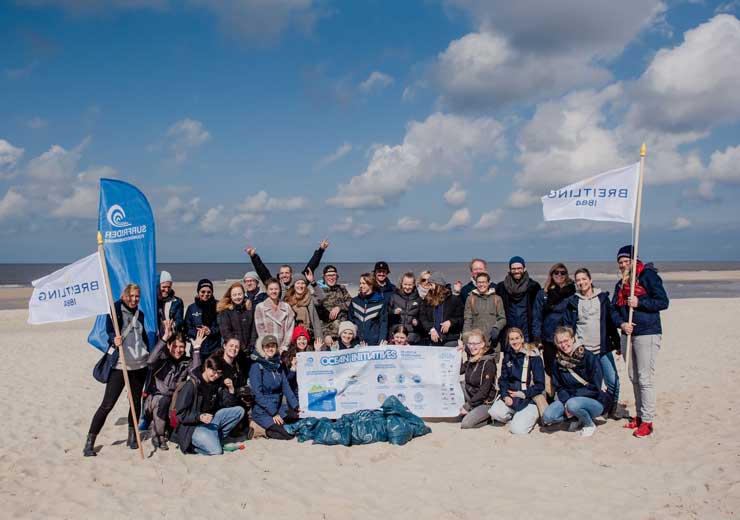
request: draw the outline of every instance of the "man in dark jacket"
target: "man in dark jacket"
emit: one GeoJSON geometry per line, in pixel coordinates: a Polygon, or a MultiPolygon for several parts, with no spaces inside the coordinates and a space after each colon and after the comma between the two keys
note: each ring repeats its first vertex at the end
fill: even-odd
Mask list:
{"type": "Polygon", "coordinates": [[[661,279],[652,263],[643,264],[638,258],[633,264],[633,246],[627,244],[618,251],[617,262],[623,278],[616,284],[612,299],[613,313],[613,321],[622,331],[622,352],[626,354],[626,335],[631,335],[632,344],[629,377],[633,384],[636,406],[636,415],[627,426],[636,429],[634,433],[635,437],[645,437],[652,434],[656,407],[655,368],[657,355],[661,345],[662,331],[660,312],[668,308],[669,300],[661,279]],[[636,274],[634,297],[630,296],[631,292],[630,282],[633,266],[636,274]],[[629,319],[629,308],[634,309],[631,323],[629,319]]]}
{"type": "Polygon", "coordinates": [[[164,331],[164,326],[163,324],[165,320],[171,320],[175,323],[173,330],[179,330],[182,326],[184,322],[184,304],[182,299],[176,296],[173,288],[173,280],[171,274],[167,271],[160,272],[159,288],[157,300],[158,337],[161,337],[164,331]]]}
{"type": "Polygon", "coordinates": [[[267,296],[266,292],[262,291],[261,292],[259,275],[254,271],[250,271],[244,274],[243,280],[245,288],[245,295],[252,303],[253,309],[258,304],[266,300],[267,296]]]}
{"type": "Polygon", "coordinates": [[[502,331],[501,342],[504,346],[507,332],[509,327],[517,327],[523,331],[525,342],[531,342],[534,337],[533,330],[534,306],[538,293],[541,288],[539,283],[529,278],[524,259],[519,256],[513,256],[509,262],[509,273],[504,280],[497,285],[495,290],[496,294],[502,298],[508,327],[502,331]]]}
{"type": "MultiPolygon", "coordinates": [[[[248,254],[253,265],[256,271],[263,283],[272,278],[272,274],[256,252],[255,247],[247,247],[244,251],[248,254]]],[[[325,239],[320,242],[319,247],[316,249],[301,273],[305,274],[308,271],[315,272],[318,268],[324,253],[329,246],[329,241],[325,239]]],[[[293,284],[293,271],[292,266],[285,264],[279,268],[278,279],[280,280],[282,291],[282,297],[284,298],[288,288],[293,284]]]]}
{"type": "Polygon", "coordinates": [[[389,302],[390,298],[397,288],[388,278],[390,271],[389,265],[384,261],[379,261],[375,264],[373,272],[379,287],[379,291],[383,296],[387,304],[389,302]]]}
{"type": "MultiPolygon", "coordinates": [[[[470,281],[461,288],[459,295],[464,305],[467,299],[467,298],[472,291],[476,289],[476,283],[475,281],[478,274],[487,273],[487,263],[485,260],[478,258],[473,258],[469,265],[471,276],[470,281]]],[[[495,282],[491,281],[491,285],[495,287],[495,282]]]]}
{"type": "Polygon", "coordinates": [[[323,270],[323,281],[319,282],[324,293],[325,297],[316,309],[322,321],[322,326],[324,337],[330,336],[333,342],[339,337],[339,324],[348,319],[348,311],[351,303],[352,297],[344,286],[338,283],[339,277],[338,271],[334,265],[326,265],[323,270]]]}

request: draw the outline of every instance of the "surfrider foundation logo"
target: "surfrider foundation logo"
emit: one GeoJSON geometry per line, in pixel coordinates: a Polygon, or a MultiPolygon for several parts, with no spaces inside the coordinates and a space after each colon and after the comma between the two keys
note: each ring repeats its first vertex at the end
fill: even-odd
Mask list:
{"type": "Polygon", "coordinates": [[[109,223],[113,226],[119,228],[127,227],[131,225],[130,223],[126,221],[126,215],[124,209],[119,205],[115,204],[110,207],[108,211],[106,216],[109,223]]]}

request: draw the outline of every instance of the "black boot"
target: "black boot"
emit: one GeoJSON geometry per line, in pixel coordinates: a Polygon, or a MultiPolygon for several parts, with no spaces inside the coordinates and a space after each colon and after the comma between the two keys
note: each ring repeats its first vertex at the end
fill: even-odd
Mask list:
{"type": "Polygon", "coordinates": [[[161,436],[160,439],[160,445],[159,447],[160,449],[165,451],[169,450],[169,449],[166,436],[161,436]]]}
{"type": "Polygon", "coordinates": [[[87,457],[98,456],[94,449],[94,445],[96,437],[96,434],[88,433],[84,449],[83,450],[83,456],[87,457]]]}
{"type": "Polygon", "coordinates": [[[161,448],[160,438],[156,433],[153,433],[151,440],[152,440],[152,444],[154,448],[161,448]]]}
{"type": "Polygon", "coordinates": [[[130,448],[133,449],[138,449],[138,445],[136,437],[136,431],[134,427],[129,427],[128,430],[128,437],[126,445],[130,448]]]}

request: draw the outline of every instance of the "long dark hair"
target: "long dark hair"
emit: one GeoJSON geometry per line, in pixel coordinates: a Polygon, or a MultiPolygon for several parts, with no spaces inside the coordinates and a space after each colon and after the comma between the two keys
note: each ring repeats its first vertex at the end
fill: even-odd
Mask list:
{"type": "Polygon", "coordinates": [[[448,298],[451,293],[450,289],[447,286],[438,284],[435,283],[433,287],[428,291],[425,297],[425,302],[434,307],[438,306],[442,303],[448,298]]]}

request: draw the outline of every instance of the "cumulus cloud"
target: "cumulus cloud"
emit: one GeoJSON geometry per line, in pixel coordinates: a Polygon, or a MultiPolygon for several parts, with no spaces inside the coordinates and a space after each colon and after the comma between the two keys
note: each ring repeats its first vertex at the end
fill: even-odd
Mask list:
{"type": "Polygon", "coordinates": [[[19,148],[14,146],[6,140],[0,139],[0,179],[7,178],[14,175],[19,161],[24,153],[24,148],[19,148]]]}
{"type": "Polygon", "coordinates": [[[331,225],[329,229],[334,232],[346,232],[352,229],[354,224],[354,220],[352,216],[347,216],[341,221],[337,223],[331,225]]]}
{"type": "Polygon", "coordinates": [[[528,191],[524,190],[516,190],[510,194],[508,200],[507,205],[512,208],[522,208],[530,206],[540,201],[540,197],[537,196],[528,191]]]}
{"type": "Polygon", "coordinates": [[[503,211],[499,208],[488,212],[483,213],[476,224],[474,224],[473,229],[490,229],[494,227],[500,221],[503,211]]]}
{"type": "Polygon", "coordinates": [[[434,113],[422,122],[413,121],[409,123],[403,143],[395,146],[381,145],[374,148],[368,167],[363,173],[354,177],[347,183],[339,186],[336,195],[326,201],[330,205],[347,208],[376,207],[384,206],[389,200],[398,198],[416,183],[436,178],[458,176],[471,170],[478,160],[495,152],[501,145],[502,125],[492,118],[469,118],[450,114],[434,113]]]}
{"type": "Polygon", "coordinates": [[[465,203],[466,197],[466,192],[458,182],[454,182],[448,191],[445,192],[444,197],[445,201],[451,206],[460,206],[465,203]]]}
{"type": "Polygon", "coordinates": [[[373,71],[366,80],[360,83],[358,87],[359,91],[365,94],[368,94],[374,91],[378,91],[388,87],[393,84],[394,80],[392,77],[384,73],[377,71],[373,71]]]}
{"type": "Polygon", "coordinates": [[[20,216],[25,212],[28,203],[25,197],[13,188],[10,188],[0,201],[0,221],[20,216]]]}
{"type": "Polygon", "coordinates": [[[465,207],[454,212],[448,221],[448,222],[442,225],[437,223],[432,223],[430,226],[430,230],[438,232],[443,232],[467,226],[471,220],[471,216],[469,210],[465,207]]]}
{"type": "Polygon", "coordinates": [[[198,224],[198,229],[204,233],[209,234],[217,234],[223,231],[227,226],[227,220],[224,214],[224,209],[223,205],[219,205],[216,207],[210,208],[207,210],[198,224]]]}
{"type": "Polygon", "coordinates": [[[675,218],[671,227],[672,230],[683,230],[691,227],[691,222],[688,218],[681,216],[675,218]]]}
{"type": "Polygon", "coordinates": [[[69,150],[57,145],[53,145],[49,150],[38,157],[31,159],[27,166],[27,172],[29,176],[40,181],[47,182],[58,182],[69,178],[73,176],[82,155],[83,151],[89,143],[89,138],[85,138],[79,145],[69,150]]]}
{"type": "Polygon", "coordinates": [[[409,232],[416,231],[422,228],[422,221],[408,216],[404,216],[399,219],[393,229],[404,232],[409,232]]]}
{"type": "Polygon", "coordinates": [[[278,211],[294,211],[304,209],[307,205],[307,200],[301,196],[281,198],[272,197],[265,191],[261,190],[257,194],[250,196],[239,206],[240,210],[251,213],[278,211]]]}
{"type": "Polygon", "coordinates": [[[200,215],[200,197],[193,197],[187,200],[178,194],[170,194],[167,198],[163,206],[157,210],[156,215],[158,222],[169,230],[175,230],[184,225],[188,225],[193,224],[200,215]]]}
{"type": "Polygon", "coordinates": [[[340,159],[352,151],[352,145],[346,142],[341,145],[333,152],[326,156],[321,158],[316,164],[314,168],[316,170],[320,170],[326,167],[340,159]]]}
{"type": "Polygon", "coordinates": [[[348,233],[356,237],[364,236],[371,232],[375,227],[366,223],[356,223],[352,216],[347,216],[341,221],[331,225],[329,229],[331,232],[342,233],[348,233]]]}
{"type": "Polygon", "coordinates": [[[722,151],[717,150],[711,155],[708,169],[710,178],[717,181],[734,182],[740,182],[740,145],[732,147],[729,147],[722,151]]]}
{"type": "Polygon", "coordinates": [[[211,138],[209,132],[204,129],[203,124],[199,121],[188,118],[175,122],[168,130],[166,134],[168,142],[168,146],[173,154],[176,163],[182,163],[187,160],[191,153],[205,143],[211,138]]]}

